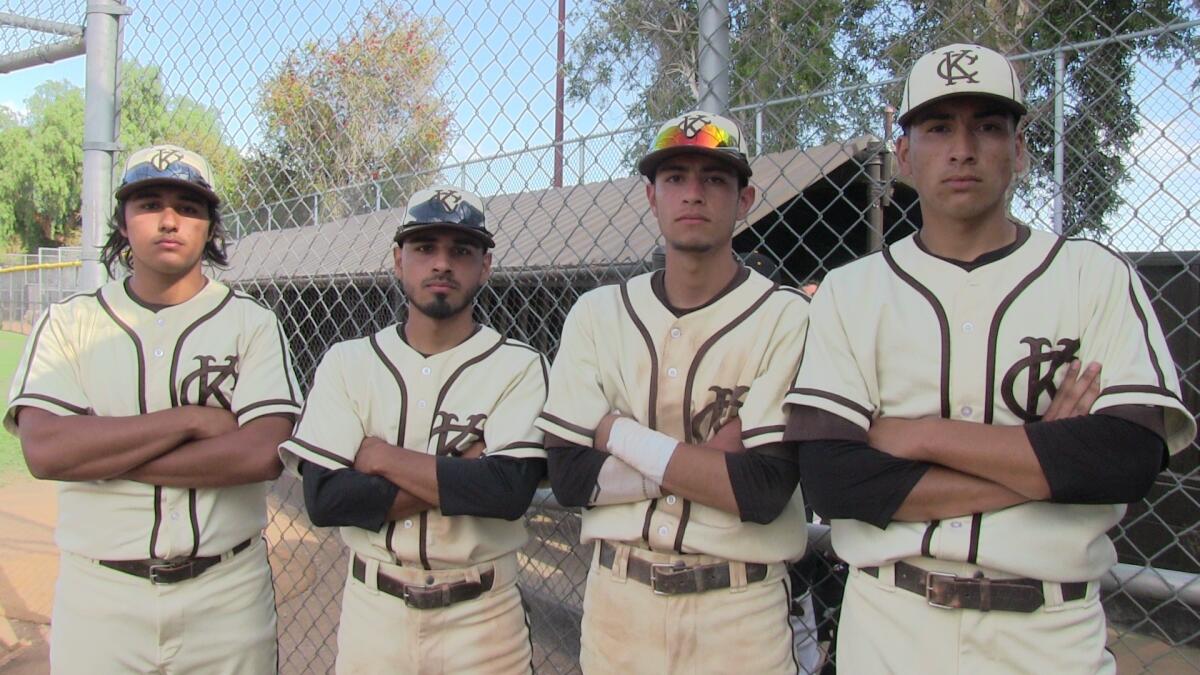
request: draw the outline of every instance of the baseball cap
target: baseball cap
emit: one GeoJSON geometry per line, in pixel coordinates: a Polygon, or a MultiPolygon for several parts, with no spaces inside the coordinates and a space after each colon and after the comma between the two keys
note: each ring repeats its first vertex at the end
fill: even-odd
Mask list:
{"type": "Polygon", "coordinates": [[[482,201],[476,194],[455,186],[441,185],[419,190],[410,197],[402,222],[393,240],[398,244],[414,233],[437,228],[452,228],[469,234],[479,239],[486,249],[495,246],[492,234],[485,228],[485,218],[482,201]]]}
{"type": "Polygon", "coordinates": [[[659,164],[668,158],[685,153],[697,153],[715,156],[729,163],[743,176],[750,177],[752,173],[747,157],[747,152],[743,134],[736,121],[711,113],[697,110],[688,112],[669,121],[660,127],[646,154],[638,163],[638,172],[652,179],[659,164]]]}
{"type": "Polygon", "coordinates": [[[154,185],[177,185],[190,188],[200,193],[214,206],[220,204],[220,199],[213,190],[213,173],[208,161],[199,154],[175,145],[159,144],[136,151],[129,156],[121,183],[115,194],[117,199],[125,199],[135,190],[154,185]]]}
{"type": "Polygon", "coordinates": [[[915,63],[905,83],[898,119],[901,126],[906,126],[920,108],[936,101],[952,96],[971,95],[993,99],[1004,104],[1020,117],[1027,112],[1020,82],[1016,72],[1005,56],[989,48],[977,45],[960,43],[938,48],[924,55],[915,63]]]}

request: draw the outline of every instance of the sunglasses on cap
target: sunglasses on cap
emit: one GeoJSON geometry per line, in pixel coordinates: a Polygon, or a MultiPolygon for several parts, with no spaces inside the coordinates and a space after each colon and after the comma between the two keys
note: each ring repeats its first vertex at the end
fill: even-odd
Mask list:
{"type": "Polygon", "coordinates": [[[431,199],[409,207],[405,220],[405,225],[440,223],[465,226],[471,228],[484,228],[484,213],[463,199],[451,209],[447,209],[445,204],[439,200],[431,199]]]}
{"type": "Polygon", "coordinates": [[[211,191],[212,187],[196,168],[185,162],[177,161],[161,169],[148,162],[142,163],[129,169],[125,174],[122,181],[122,187],[135,183],[151,180],[171,179],[191,183],[211,191]]]}

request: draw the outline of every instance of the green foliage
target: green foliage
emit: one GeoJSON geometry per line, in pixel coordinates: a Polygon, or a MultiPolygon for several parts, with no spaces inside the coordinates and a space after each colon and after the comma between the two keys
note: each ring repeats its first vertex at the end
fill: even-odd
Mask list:
{"type": "MultiPolygon", "coordinates": [[[[884,102],[899,103],[899,86],[854,89],[858,85],[903,77],[915,58],[929,49],[953,42],[978,42],[1011,54],[1051,49],[1056,46],[1150,29],[1192,19],[1182,0],[1115,0],[1104,2],[1005,0],[853,0],[841,3],[828,0],[731,0],[732,107],[813,94],[801,102],[765,107],[761,152],[813,145],[880,128],[884,102]]],[[[695,0],[596,0],[577,20],[586,27],[575,41],[567,70],[569,98],[605,106],[615,101],[624,105],[634,123],[647,126],[644,142],[655,124],[696,105],[701,88],[697,75],[698,11],[695,0]]],[[[1139,56],[1193,58],[1194,29],[1165,37],[1148,37],[1067,53],[1065,232],[1103,231],[1120,204],[1119,188],[1127,176],[1123,157],[1139,129],[1139,108],[1130,93],[1139,56]]],[[[1031,108],[1027,139],[1033,160],[1030,190],[1053,193],[1053,56],[1019,63],[1031,108]]],[[[641,141],[627,151],[630,168],[645,146],[641,141]]],[[[750,134],[755,127],[750,113],[739,119],[750,134]]]]}
{"type": "MultiPolygon", "coordinates": [[[[384,200],[391,203],[433,179],[431,175],[418,175],[437,166],[452,142],[452,112],[435,91],[435,84],[447,64],[439,46],[444,29],[437,20],[418,17],[385,4],[365,13],[356,31],[331,43],[310,42],[290,53],[264,85],[259,104],[269,139],[248,173],[264,201],[286,199],[390,178],[384,200]]],[[[321,220],[351,212],[363,195],[348,190],[323,197],[321,220]]]]}
{"type": "MultiPolygon", "coordinates": [[[[21,120],[5,108],[0,116],[0,164],[6,168],[0,175],[0,241],[9,242],[9,248],[27,250],[76,242],[79,238],[82,176],[84,96],[83,89],[62,80],[41,84],[26,102],[28,113],[21,120]]],[[[242,160],[226,139],[218,112],[187,97],[172,97],[165,94],[159,69],[128,62],[122,66],[119,133],[123,146],[129,150],[160,142],[176,143],[204,154],[213,164],[218,191],[226,194],[242,180],[242,160]]],[[[114,165],[114,186],[119,181],[124,157],[114,165]]]]}

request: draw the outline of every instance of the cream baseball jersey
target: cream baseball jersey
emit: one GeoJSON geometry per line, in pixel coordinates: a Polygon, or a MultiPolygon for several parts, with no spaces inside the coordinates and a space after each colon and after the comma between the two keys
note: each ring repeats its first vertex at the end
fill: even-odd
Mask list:
{"type": "MultiPolygon", "coordinates": [[[[808,406],[833,413],[866,429],[877,416],[916,418],[931,416],[999,425],[1017,425],[1039,419],[1048,407],[1072,359],[1101,363],[1101,393],[1092,410],[1129,405],[1155,406],[1164,410],[1167,444],[1172,454],[1187,446],[1196,433],[1195,422],[1182,406],[1178,380],[1162,333],[1137,274],[1116,255],[1098,244],[1036,231],[1002,259],[968,270],[928,254],[913,236],[830,273],[814,301],[805,358],[785,404],[808,406]]],[[[1054,581],[1077,581],[1097,578],[1117,561],[1113,546],[1105,533],[1123,516],[1126,506],[1030,502],[1003,510],[926,523],[893,522],[885,529],[855,520],[833,520],[833,542],[840,557],[857,567],[881,565],[913,555],[968,562],[1015,575],[1054,581]]]]}
{"type": "MultiPolygon", "coordinates": [[[[202,405],[225,408],[235,414],[240,425],[269,414],[298,414],[302,401],[283,331],[274,314],[251,298],[210,279],[202,290],[186,302],[154,311],[131,296],[124,282],[114,281],[89,294],[77,295],[50,307],[35,326],[13,380],[5,426],[15,434],[15,410],[33,406],[60,415],[136,416],[182,405],[202,405]]],[[[220,488],[171,488],[124,480],[59,482],[59,515],[55,541],[62,550],[95,559],[116,560],[218,555],[259,534],[266,523],[266,482],[220,488]]]]}
{"type": "MultiPolygon", "coordinates": [[[[392,325],[370,336],[337,344],[326,353],[317,369],[313,387],[293,436],[281,446],[281,455],[291,470],[298,472],[298,459],[332,469],[351,468],[363,438],[374,437],[407,449],[440,455],[460,452],[482,439],[486,455],[519,458],[545,458],[541,433],[533,424],[545,401],[548,370],[543,356],[530,346],[505,338],[485,325],[458,347],[427,357],[414,350],[400,337],[401,326],[392,325]]],[[[520,548],[528,538],[522,522],[467,516],[445,516],[435,509],[398,521],[387,522],[377,533],[356,527],[341,527],[342,538],[356,553],[385,562],[418,565],[431,569],[459,568],[492,560],[520,548]]]]}
{"type": "MultiPolygon", "coordinates": [[[[798,366],[808,316],[807,299],[797,290],[778,286],[753,271],[746,280],[706,305],[677,317],[652,290],[650,273],[621,284],[598,288],[583,295],[568,314],[558,353],[551,370],[549,400],[537,424],[543,431],[575,444],[591,447],[595,427],[608,412],[616,411],[685,443],[704,444],[729,418],[740,417],[743,444],[750,449],[781,441],[786,421],[780,403],[798,366]]],[[[699,553],[748,562],[775,562],[797,558],[804,552],[805,517],[799,487],[779,518],[766,525],[742,522],[738,516],[675,496],[595,507],[582,511],[582,542],[599,539],[624,542],[662,552],[699,553]]]]}

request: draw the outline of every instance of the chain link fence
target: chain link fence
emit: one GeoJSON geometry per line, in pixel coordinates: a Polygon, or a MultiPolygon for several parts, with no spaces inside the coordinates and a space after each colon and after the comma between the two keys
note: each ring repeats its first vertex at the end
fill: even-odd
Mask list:
{"type": "MultiPolygon", "coordinates": [[[[328,346],[378,329],[403,317],[404,301],[390,275],[390,241],[409,193],[438,181],[454,182],[485,196],[489,225],[497,234],[494,278],[478,299],[478,319],[553,356],[565,314],[583,291],[653,268],[658,236],[633,165],[656,125],[714,95],[740,120],[751,143],[759,202],[734,236],[737,253],[782,282],[797,286],[916,228],[919,216],[914,192],[895,175],[891,113],[906,66],[926,49],[954,41],[985,42],[1011,55],[1025,81],[1031,113],[1025,126],[1031,164],[1013,199],[1013,213],[1034,227],[1098,239],[1127,254],[1144,277],[1174,355],[1189,410],[1200,410],[1200,119],[1196,106],[1198,13],[1194,5],[1172,0],[827,1],[729,0],[727,22],[701,19],[712,3],[663,0],[596,0],[573,3],[285,1],[274,3],[132,2],[123,26],[119,92],[119,142],[126,151],[155,140],[181,143],[206,154],[215,165],[234,262],[218,276],[262,299],[284,322],[304,387],[328,346]]],[[[1200,672],[1200,453],[1195,445],[1175,457],[1146,501],[1133,507],[1114,533],[1122,563],[1105,585],[1111,647],[1125,672],[1200,672]]],[[[335,533],[308,524],[298,483],[284,476],[272,490],[269,532],[278,597],[282,673],[321,673],[332,669],[346,553],[335,533]]],[[[590,555],[578,545],[579,518],[542,491],[526,516],[532,538],[521,554],[521,584],[530,608],[538,673],[575,673],[583,583],[590,555]]],[[[811,593],[798,634],[829,648],[845,573],[820,536],[815,550],[795,571],[811,593]]],[[[29,0],[22,15],[79,22],[85,4],[29,0]]],[[[28,318],[30,289],[0,286],[6,321],[28,318]]],[[[0,28],[0,54],[35,45],[24,28],[0,28]]],[[[822,650],[808,662],[816,670],[826,658],[822,650]]]]}

